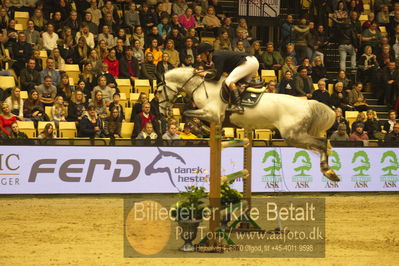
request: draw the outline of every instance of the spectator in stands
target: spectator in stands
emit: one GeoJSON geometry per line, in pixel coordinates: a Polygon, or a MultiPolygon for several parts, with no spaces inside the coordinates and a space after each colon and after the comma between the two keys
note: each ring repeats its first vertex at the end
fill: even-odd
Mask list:
{"type": "Polygon", "coordinates": [[[108,54],[108,50],[107,45],[105,41],[106,40],[99,40],[98,43],[97,47],[95,48],[100,59],[103,60],[108,54]]]}
{"type": "Polygon", "coordinates": [[[232,51],[232,47],[230,39],[230,36],[229,36],[227,31],[222,29],[219,35],[214,42],[214,49],[217,50],[228,50],[232,51]]]}
{"type": "Polygon", "coordinates": [[[255,56],[259,62],[262,62],[262,57],[263,51],[261,49],[261,42],[259,41],[254,41],[252,44],[251,48],[249,52],[249,54],[255,56]]]}
{"type": "Polygon", "coordinates": [[[138,79],[139,71],[139,63],[137,59],[133,56],[133,50],[130,46],[125,49],[125,55],[120,59],[119,64],[119,78],[124,79],[130,79],[133,85],[134,80],[138,79]]]}
{"type": "Polygon", "coordinates": [[[291,43],[289,43],[285,48],[287,49],[284,52],[285,57],[291,57],[292,59],[292,64],[296,66],[298,65],[298,62],[295,50],[295,45],[291,43]]]}
{"type": "Polygon", "coordinates": [[[34,14],[31,18],[35,25],[35,30],[39,31],[42,34],[45,29],[47,22],[44,18],[43,15],[42,10],[38,8],[36,10],[35,8],[34,14]]]}
{"type": "Polygon", "coordinates": [[[78,17],[78,15],[76,11],[72,10],[70,13],[69,19],[68,17],[63,23],[63,27],[70,27],[72,31],[73,35],[76,35],[80,28],[81,22],[78,17]]]}
{"type": "Polygon", "coordinates": [[[363,31],[362,26],[359,20],[358,12],[354,11],[353,10],[350,14],[350,22],[353,28],[358,40],[360,40],[362,32],[363,31]]]}
{"type": "Polygon", "coordinates": [[[295,87],[295,83],[293,79],[293,75],[291,71],[287,70],[288,71],[284,72],[284,76],[282,80],[279,84],[278,86],[279,90],[279,93],[283,94],[294,95],[295,95],[296,91],[295,87]]]}
{"type": "Polygon", "coordinates": [[[199,47],[198,46],[200,42],[197,32],[194,28],[189,28],[188,30],[187,28],[186,38],[188,37],[192,38],[193,42],[193,46],[195,47],[199,47]]]}
{"type": "Polygon", "coordinates": [[[156,68],[157,76],[159,79],[159,81],[162,81],[163,78],[162,78],[167,71],[172,69],[174,68],[172,64],[170,63],[169,62],[169,54],[164,52],[162,57],[162,61],[161,61],[158,63],[156,68]]]}
{"type": "Polygon", "coordinates": [[[131,32],[133,32],[135,27],[139,25],[140,25],[140,17],[137,11],[137,8],[135,3],[130,3],[129,6],[129,10],[126,11],[124,15],[125,20],[125,24],[129,27],[131,32]]]}
{"type": "Polygon", "coordinates": [[[187,8],[184,12],[184,14],[180,15],[178,18],[179,23],[183,26],[186,31],[191,28],[195,28],[195,20],[193,15],[193,11],[191,8],[187,8]]]}
{"type": "Polygon", "coordinates": [[[379,68],[378,62],[376,56],[373,52],[373,48],[368,45],[364,47],[364,52],[360,58],[358,63],[359,73],[359,79],[364,83],[368,83],[372,81],[376,78],[376,73],[379,68]]]}
{"type": "Polygon", "coordinates": [[[56,32],[60,38],[62,35],[63,26],[62,23],[62,15],[60,11],[55,11],[52,18],[49,22],[54,25],[54,32],[56,32]]]}
{"type": "Polygon", "coordinates": [[[385,44],[384,46],[383,44],[377,53],[377,61],[379,66],[383,69],[388,66],[389,62],[395,62],[395,55],[394,51],[389,44],[385,44]]]}
{"type": "Polygon", "coordinates": [[[348,53],[351,57],[351,67],[352,69],[356,68],[356,54],[358,46],[358,42],[356,34],[353,27],[350,23],[350,20],[346,20],[342,23],[337,24],[336,34],[336,38],[338,42],[339,46],[340,62],[340,70],[346,70],[346,57],[348,53]]]}
{"type": "Polygon", "coordinates": [[[86,65],[89,64],[91,65],[93,73],[97,74],[98,73],[101,71],[102,61],[99,57],[97,53],[97,50],[93,49],[90,52],[89,57],[88,57],[86,65]]]}
{"type": "Polygon", "coordinates": [[[105,136],[110,138],[112,139],[117,138],[121,138],[121,132],[122,122],[123,118],[122,118],[118,109],[118,108],[115,107],[110,110],[110,114],[107,118],[104,123],[104,130],[105,136]]]}
{"type": "MultiPolygon", "coordinates": [[[[142,7],[140,11],[140,18],[141,26],[143,27],[143,31],[148,32],[151,28],[151,27],[155,25],[155,17],[154,13],[150,10],[147,3],[143,3],[142,7]]],[[[137,30],[137,27],[136,28],[137,30]]]]}
{"type": "MultiPolygon", "coordinates": [[[[140,46],[137,46],[143,49],[145,45],[145,35],[141,26],[137,26],[132,36],[133,44],[137,39],[140,43],[140,46]]],[[[136,45],[135,46],[136,48],[136,45]]]]}
{"type": "Polygon", "coordinates": [[[32,89],[29,94],[28,99],[24,102],[23,111],[23,115],[25,120],[29,120],[34,121],[35,125],[36,128],[37,126],[37,122],[39,121],[43,121],[48,120],[48,118],[45,113],[43,104],[41,102],[39,98],[39,94],[36,89],[32,89]]]}
{"type": "Polygon", "coordinates": [[[374,22],[375,24],[375,14],[372,12],[371,12],[366,16],[368,17],[367,21],[365,21],[362,25],[362,27],[363,31],[369,28],[370,28],[370,27],[374,22]]]}
{"type": "Polygon", "coordinates": [[[74,90],[75,89],[73,84],[70,84],[69,77],[65,72],[64,74],[62,74],[60,82],[57,86],[57,96],[62,96],[64,101],[64,104],[68,106],[72,96],[72,93],[74,90]]]}
{"type": "Polygon", "coordinates": [[[311,78],[312,76],[313,83],[317,83],[319,80],[328,78],[327,77],[327,73],[326,69],[323,64],[321,57],[316,56],[313,60],[311,78]]]}
{"type": "Polygon", "coordinates": [[[113,98],[113,100],[109,106],[109,110],[112,111],[113,109],[117,109],[122,120],[125,120],[125,116],[123,107],[120,103],[120,94],[118,93],[114,93],[113,98]]]}
{"type": "Polygon", "coordinates": [[[98,25],[96,25],[93,21],[93,17],[91,13],[90,12],[86,12],[84,16],[84,20],[83,20],[82,24],[86,24],[88,27],[90,33],[92,33],[94,38],[97,39],[98,35],[98,25]]]}
{"type": "Polygon", "coordinates": [[[116,44],[114,36],[110,33],[110,29],[108,25],[103,25],[102,28],[102,33],[99,34],[98,39],[99,43],[102,40],[104,40],[108,49],[112,49],[115,45],[116,44]]]}
{"type": "Polygon", "coordinates": [[[49,56],[51,52],[54,48],[58,47],[57,46],[58,36],[58,34],[54,32],[54,25],[50,24],[48,24],[47,27],[47,31],[42,34],[43,44],[44,50],[45,48],[47,52],[49,56]]]}
{"type": "Polygon", "coordinates": [[[19,130],[19,127],[17,122],[13,122],[11,125],[11,131],[8,137],[10,139],[28,139],[27,135],[19,130]]]}
{"type": "Polygon", "coordinates": [[[365,121],[366,123],[367,118],[365,112],[359,112],[357,116],[355,121],[352,124],[351,132],[354,133],[358,124],[362,124],[364,126],[365,121]]]}
{"type": "Polygon", "coordinates": [[[179,135],[177,133],[177,126],[174,124],[169,124],[168,129],[168,130],[164,135],[163,133],[162,139],[165,140],[177,140],[181,139],[179,135]]]}
{"type": "Polygon", "coordinates": [[[84,82],[84,93],[88,96],[86,97],[91,98],[91,93],[93,89],[97,84],[97,81],[96,74],[93,70],[92,64],[91,63],[87,63],[83,66],[83,70],[82,73],[79,74],[79,80],[84,82]]]}
{"type": "Polygon", "coordinates": [[[86,100],[84,96],[83,91],[79,88],[73,92],[72,96],[71,101],[68,107],[68,113],[67,120],[69,121],[73,121],[79,123],[83,117],[85,112],[86,112],[86,100]]]}
{"type": "Polygon", "coordinates": [[[203,19],[202,7],[200,5],[196,5],[194,8],[194,12],[193,16],[195,21],[195,29],[199,31],[203,30],[204,26],[205,26],[202,21],[203,19]]]}
{"type": "Polygon", "coordinates": [[[344,90],[348,92],[352,89],[352,84],[351,80],[347,78],[346,72],[343,70],[338,71],[337,82],[342,82],[343,87],[343,91],[344,90]]]}
{"type": "Polygon", "coordinates": [[[74,56],[73,38],[70,36],[66,38],[63,43],[61,47],[60,45],[60,50],[62,58],[64,59],[67,64],[73,64],[74,56]]]}
{"type": "Polygon", "coordinates": [[[281,25],[281,35],[282,39],[281,46],[285,48],[288,43],[292,43],[294,42],[293,35],[293,29],[294,25],[293,24],[293,15],[289,14],[287,17],[286,21],[281,25]]]}
{"type": "Polygon", "coordinates": [[[391,35],[390,42],[394,51],[395,55],[395,58],[399,56],[399,23],[394,29],[393,35],[391,35]]]}
{"type": "Polygon", "coordinates": [[[105,76],[100,76],[98,79],[98,85],[95,87],[94,88],[92,92],[92,99],[95,99],[95,95],[99,90],[101,93],[101,99],[105,102],[106,106],[109,106],[110,102],[111,104],[112,97],[115,92],[116,91],[107,85],[107,80],[105,76]]]}
{"type": "Polygon", "coordinates": [[[390,110],[388,115],[389,119],[384,123],[383,128],[387,133],[391,133],[393,130],[394,126],[397,122],[396,118],[397,116],[396,112],[394,110],[390,110]]]}
{"type": "Polygon", "coordinates": [[[89,30],[89,26],[85,23],[83,23],[80,28],[80,31],[76,33],[75,39],[78,44],[81,38],[82,37],[86,38],[85,39],[86,44],[88,45],[90,49],[94,49],[95,45],[94,36],[89,30]]]}
{"type": "Polygon", "coordinates": [[[274,80],[272,80],[267,84],[266,89],[266,93],[277,93],[277,82],[274,80]]]}
{"type": "Polygon", "coordinates": [[[118,77],[119,75],[119,60],[117,60],[116,55],[116,51],[115,49],[111,49],[109,52],[109,53],[103,60],[104,63],[107,63],[109,73],[114,77],[118,77]]]}
{"type": "Polygon", "coordinates": [[[354,106],[354,108],[358,111],[366,111],[369,109],[365,98],[361,92],[363,85],[361,82],[357,82],[353,89],[352,89],[348,95],[348,101],[349,105],[354,106]]]}
{"type": "Polygon", "coordinates": [[[335,10],[332,18],[334,22],[339,23],[343,23],[344,20],[348,18],[348,13],[345,9],[345,5],[344,1],[340,1],[339,3],[338,1],[338,6],[336,10],[335,10]]]}
{"type": "Polygon", "coordinates": [[[103,131],[103,128],[101,119],[97,117],[96,109],[94,105],[89,105],[87,113],[82,119],[79,124],[79,132],[78,136],[81,137],[88,137],[93,138],[100,137],[104,137],[105,135],[103,131]]]}
{"type": "Polygon", "coordinates": [[[144,79],[148,79],[150,80],[150,84],[152,84],[152,80],[157,80],[156,71],[156,66],[154,63],[153,53],[149,52],[146,55],[146,61],[142,64],[141,69],[141,78],[144,79]]]}
{"type": "Polygon", "coordinates": [[[146,49],[145,54],[146,56],[149,53],[151,53],[153,57],[153,62],[155,65],[162,60],[162,51],[159,49],[158,44],[159,44],[157,40],[158,39],[152,39],[150,47],[146,49]]]}
{"type": "Polygon", "coordinates": [[[143,104],[148,102],[148,97],[146,93],[142,92],[141,92],[139,96],[138,100],[133,106],[132,111],[132,115],[130,119],[131,122],[133,122],[136,116],[141,112],[142,112],[143,108],[143,104]]]}
{"type": "Polygon", "coordinates": [[[219,18],[215,15],[215,11],[214,7],[210,6],[209,6],[207,10],[207,12],[202,21],[205,26],[207,30],[213,31],[215,35],[216,35],[219,28],[221,27],[221,23],[219,18]]]}
{"type": "Polygon", "coordinates": [[[168,39],[166,43],[166,49],[163,51],[169,55],[169,60],[168,62],[173,65],[174,68],[178,67],[180,64],[180,59],[179,52],[175,49],[174,45],[174,41],[172,39],[168,39]]]}
{"type": "Polygon", "coordinates": [[[150,48],[152,47],[152,40],[156,39],[157,41],[157,49],[159,45],[161,48],[163,45],[164,40],[159,33],[161,31],[159,31],[157,26],[153,26],[153,28],[152,26],[149,35],[148,33],[145,39],[145,47],[150,48]]]}
{"type": "Polygon", "coordinates": [[[312,58],[312,52],[309,46],[310,33],[309,32],[309,27],[307,24],[306,19],[301,19],[300,24],[301,25],[294,26],[293,29],[293,37],[295,41],[295,49],[298,62],[301,62],[305,57],[310,58],[312,58]]]}
{"type": "Polygon", "coordinates": [[[44,128],[43,130],[38,136],[39,139],[53,139],[54,137],[54,129],[52,124],[51,123],[47,123],[44,128]]]}
{"type": "Polygon", "coordinates": [[[141,46],[141,44],[139,40],[134,40],[132,51],[133,51],[133,56],[137,59],[139,64],[142,64],[144,62],[145,58],[143,50],[141,46]]]}
{"type": "Polygon", "coordinates": [[[185,0],[176,0],[175,3],[173,3],[172,7],[173,13],[179,15],[177,16],[183,15],[188,7],[187,2],[186,4],[185,0]]]}
{"type": "Polygon", "coordinates": [[[105,62],[103,62],[101,66],[101,70],[98,76],[97,75],[97,79],[98,81],[98,77],[103,76],[107,77],[106,78],[106,85],[113,89],[118,90],[117,88],[117,84],[115,78],[112,74],[108,72],[108,64],[105,62]]]}
{"type": "Polygon", "coordinates": [[[399,140],[399,123],[395,123],[393,126],[393,130],[388,134],[385,135],[384,140],[386,142],[398,142],[399,140]]]}
{"type": "Polygon", "coordinates": [[[57,90],[55,86],[53,84],[53,80],[51,76],[45,76],[43,79],[43,83],[37,87],[37,91],[38,91],[40,97],[40,101],[46,106],[52,106],[54,102],[57,92],[57,90]]]}
{"type": "Polygon", "coordinates": [[[159,135],[159,127],[157,123],[157,121],[154,115],[150,113],[150,109],[151,107],[149,103],[147,102],[142,105],[142,112],[135,116],[134,123],[134,128],[132,134],[132,138],[136,138],[140,132],[144,128],[146,123],[152,123],[154,127],[154,131],[159,135]]]}
{"type": "Polygon", "coordinates": [[[341,108],[345,113],[345,111],[349,111],[353,109],[353,107],[349,106],[348,99],[348,93],[345,89],[344,91],[343,83],[341,82],[337,82],[334,87],[334,90],[331,96],[331,103],[333,108],[341,108]]]}
{"type": "Polygon", "coordinates": [[[59,72],[54,69],[54,59],[52,58],[47,58],[46,63],[46,69],[45,69],[40,72],[41,81],[44,82],[45,77],[49,76],[52,80],[52,84],[55,86],[57,86],[60,80],[60,77],[59,72]]]}
{"type": "Polygon", "coordinates": [[[294,63],[294,58],[290,56],[287,56],[285,59],[285,61],[282,67],[282,72],[285,73],[288,71],[290,71],[293,77],[297,74],[297,70],[298,68],[294,63]]]}
{"type": "Polygon", "coordinates": [[[382,126],[379,121],[377,115],[375,111],[370,109],[366,112],[367,119],[365,123],[365,128],[363,129],[367,132],[369,139],[375,139],[380,140],[384,139],[386,132],[387,131],[383,131],[382,126]]]}
{"type": "Polygon", "coordinates": [[[53,120],[57,128],[59,128],[59,122],[67,121],[66,120],[65,115],[66,117],[66,110],[64,105],[64,101],[62,96],[56,96],[54,103],[54,104],[51,109],[52,117],[52,122],[53,120]]]}
{"type": "Polygon", "coordinates": [[[380,40],[381,38],[381,33],[378,28],[378,26],[376,22],[372,22],[372,23],[369,28],[364,30],[362,34],[361,40],[362,42],[362,47],[371,46],[373,51],[375,51],[378,49],[380,40]]]}
{"type": "Polygon", "coordinates": [[[0,115],[0,126],[5,134],[9,135],[11,131],[11,124],[14,122],[16,122],[17,118],[14,114],[11,113],[10,106],[6,103],[4,103],[0,106],[2,107],[1,110],[2,111],[0,115]]]}
{"type": "Polygon", "coordinates": [[[101,119],[105,119],[107,116],[107,110],[106,112],[107,107],[106,103],[103,97],[103,94],[101,90],[94,90],[94,95],[90,101],[89,104],[94,106],[96,111],[97,116],[101,119]]]}
{"type": "Polygon", "coordinates": [[[2,7],[0,10],[0,28],[3,29],[7,28],[8,23],[10,19],[10,18],[7,13],[7,11],[5,7],[2,7]]]}
{"type": "Polygon", "coordinates": [[[161,129],[160,132],[165,132],[166,130],[166,122],[165,118],[161,115],[159,105],[159,99],[158,94],[160,93],[156,90],[154,93],[154,97],[153,98],[150,102],[151,107],[150,112],[150,113],[154,115],[156,120],[158,123],[158,125],[161,125],[161,129]]]}
{"type": "Polygon", "coordinates": [[[347,126],[343,123],[338,126],[338,130],[333,132],[330,138],[331,141],[349,141],[349,137],[346,131],[347,131],[347,126]]]}
{"type": "Polygon", "coordinates": [[[39,86],[41,81],[39,72],[35,70],[35,64],[36,66],[35,60],[31,58],[31,59],[28,60],[26,68],[22,69],[21,73],[20,74],[20,79],[22,90],[25,90],[29,92],[39,86]]]}
{"type": "Polygon", "coordinates": [[[337,107],[334,111],[335,111],[336,117],[335,121],[331,128],[327,130],[327,135],[330,136],[331,136],[331,134],[337,130],[339,125],[342,124],[346,125],[346,131],[348,135],[350,132],[349,127],[349,123],[343,116],[343,112],[341,108],[337,107]]]}
{"type": "Polygon", "coordinates": [[[232,44],[233,50],[238,47],[238,42],[241,41],[243,45],[243,51],[248,54],[251,47],[251,46],[248,41],[246,37],[245,36],[245,31],[243,30],[237,29],[236,32],[236,37],[233,39],[232,44]]]}
{"type": "Polygon", "coordinates": [[[140,132],[136,138],[137,139],[143,139],[148,140],[146,139],[153,140],[154,140],[158,138],[158,135],[154,132],[153,125],[151,122],[147,122],[145,125],[145,126],[141,132],[140,132]]]}
{"type": "Polygon", "coordinates": [[[179,31],[178,29],[174,28],[173,27],[168,37],[167,36],[167,40],[171,40],[170,39],[174,41],[175,49],[179,51],[183,48],[184,44],[184,40],[185,40],[183,36],[179,31]]]}
{"type": "Polygon", "coordinates": [[[39,48],[41,44],[40,33],[34,29],[34,23],[32,20],[28,20],[27,24],[27,28],[24,32],[26,36],[27,43],[31,44],[32,48],[35,49],[39,48]]]}
{"type": "Polygon", "coordinates": [[[284,60],[279,52],[274,50],[274,46],[273,43],[268,43],[266,47],[266,51],[262,54],[262,62],[265,68],[266,69],[273,70],[277,71],[281,69],[283,64],[284,64],[284,60]]]}
{"type": "Polygon", "coordinates": [[[62,57],[58,48],[54,48],[52,52],[51,51],[51,56],[54,60],[54,69],[57,71],[64,71],[65,64],[65,60],[62,57]]]}
{"type": "Polygon", "coordinates": [[[325,80],[322,79],[318,81],[318,90],[316,90],[313,92],[312,99],[316,100],[325,104],[330,107],[332,106],[331,98],[330,95],[326,89],[326,84],[325,80]]]}
{"type": "Polygon", "coordinates": [[[90,8],[87,9],[86,12],[90,12],[92,15],[92,19],[93,23],[95,23],[98,27],[99,25],[101,17],[102,19],[102,14],[100,9],[98,9],[97,2],[97,0],[90,0],[90,8]]]}
{"type": "Polygon", "coordinates": [[[184,48],[179,51],[180,61],[180,62],[184,62],[187,56],[187,55],[191,55],[193,59],[194,58],[195,58],[197,54],[197,51],[193,44],[193,41],[191,37],[188,37],[185,39],[184,48]]]}
{"type": "Polygon", "coordinates": [[[180,138],[183,139],[197,139],[198,137],[191,132],[191,126],[189,124],[185,124],[184,127],[183,133],[182,131],[180,134],[180,138]]]}
{"type": "Polygon", "coordinates": [[[295,82],[295,87],[296,91],[295,95],[300,96],[305,96],[309,99],[312,98],[312,94],[314,90],[313,85],[313,83],[311,79],[308,75],[307,70],[305,67],[302,66],[298,68],[298,74],[300,74],[296,76],[294,80],[295,82]]]}
{"type": "Polygon", "coordinates": [[[399,72],[396,66],[395,62],[389,62],[387,67],[383,70],[382,85],[382,89],[380,86],[376,87],[376,94],[379,100],[379,103],[382,104],[384,103],[390,107],[393,107],[395,101],[398,96],[399,82],[399,72]]]}
{"type": "Polygon", "coordinates": [[[355,130],[350,136],[350,141],[360,141],[369,140],[367,133],[367,132],[364,131],[364,125],[363,123],[359,123],[358,125],[357,123],[355,130]]]}
{"type": "Polygon", "coordinates": [[[377,14],[376,22],[380,25],[385,25],[389,24],[389,7],[387,5],[383,5],[381,11],[380,10],[377,14]]]}
{"type": "MultiPolygon", "coordinates": [[[[157,32],[159,33],[154,36],[149,36],[150,40],[153,38],[158,38],[156,39],[160,42],[159,43],[163,44],[171,30],[171,26],[169,23],[169,16],[163,16],[161,19],[161,24],[160,22],[157,26],[157,32]]],[[[154,25],[153,29],[155,27],[154,25]]]]}
{"type": "Polygon", "coordinates": [[[19,75],[21,70],[25,67],[26,60],[31,57],[33,52],[32,47],[31,45],[26,42],[26,37],[24,33],[20,32],[18,35],[18,41],[12,48],[12,59],[16,60],[12,66],[15,71],[17,75],[19,75]]]}
{"type": "Polygon", "coordinates": [[[20,92],[21,92],[20,88],[16,87],[12,89],[11,94],[10,96],[5,99],[4,103],[8,104],[11,113],[16,116],[19,120],[24,120],[23,113],[23,100],[21,97],[20,92]]]}

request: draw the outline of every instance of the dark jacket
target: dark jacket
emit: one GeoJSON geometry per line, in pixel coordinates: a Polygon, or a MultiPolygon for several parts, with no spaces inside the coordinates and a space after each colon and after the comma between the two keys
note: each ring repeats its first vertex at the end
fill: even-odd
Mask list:
{"type": "Polygon", "coordinates": [[[71,101],[68,107],[68,115],[67,120],[70,121],[79,121],[79,117],[81,117],[83,113],[86,109],[86,105],[85,103],[79,104],[77,104],[71,101]]]}
{"type": "Polygon", "coordinates": [[[111,111],[115,106],[118,108],[120,116],[123,119],[121,120],[125,119],[124,109],[122,105],[120,104],[119,103],[117,107],[114,102],[111,102],[109,106],[109,110],[111,111]]]}
{"type": "MultiPolygon", "coordinates": [[[[119,78],[124,79],[130,79],[129,70],[129,62],[126,57],[123,57],[119,62],[119,78]]],[[[131,61],[130,62],[131,67],[135,74],[132,76],[137,77],[139,76],[139,63],[137,59],[138,58],[132,57],[131,61]]]]}
{"type": "Polygon", "coordinates": [[[150,63],[146,62],[142,64],[141,69],[141,77],[142,79],[157,80],[156,65],[152,63],[150,63]]]}
{"type": "MultiPolygon", "coordinates": [[[[132,134],[132,138],[136,138],[141,131],[142,129],[142,118],[140,114],[138,115],[136,115],[134,121],[134,126],[132,134]]],[[[159,125],[154,115],[150,114],[155,134],[156,132],[159,137],[161,135],[159,129],[159,125]]]]}
{"type": "Polygon", "coordinates": [[[331,99],[331,98],[327,90],[322,91],[322,90],[318,89],[320,90],[316,90],[313,92],[312,99],[313,99],[325,104],[330,107],[332,106],[331,99]]]}
{"type": "Polygon", "coordinates": [[[325,78],[326,78],[327,75],[325,67],[321,66],[313,66],[312,69],[312,73],[311,75],[313,83],[318,83],[319,80],[325,78]]]}
{"type": "MultiPolygon", "coordinates": [[[[80,122],[79,125],[79,137],[91,137],[89,138],[101,137],[101,135],[105,135],[100,133],[99,133],[94,130],[94,126],[87,116],[84,116],[80,122]]],[[[102,123],[100,119],[98,117],[96,121],[96,127],[97,125],[100,129],[100,132],[103,131],[102,123]]]]}
{"type": "MultiPolygon", "coordinates": [[[[157,74],[158,78],[159,78],[163,79],[162,78],[166,71],[164,66],[163,61],[159,61],[161,62],[158,62],[156,69],[157,74]]],[[[168,70],[170,70],[174,68],[172,64],[168,62],[167,61],[168,70]]]]}
{"type": "Polygon", "coordinates": [[[296,93],[296,90],[295,83],[293,79],[289,80],[285,79],[283,80],[282,80],[278,87],[279,87],[279,93],[283,94],[294,95],[295,97],[296,93]]]}
{"type": "MultiPolygon", "coordinates": [[[[185,59],[187,55],[188,55],[187,50],[188,49],[184,48],[179,51],[179,58],[181,63],[185,62],[185,59]]],[[[193,53],[193,58],[192,62],[196,61],[195,60],[195,58],[197,54],[196,48],[194,47],[191,48],[193,53]]]]}
{"type": "Polygon", "coordinates": [[[336,33],[336,38],[337,42],[341,45],[351,45],[355,48],[359,47],[358,46],[358,42],[356,34],[351,24],[343,23],[337,23],[336,25],[337,29],[336,33]]]}
{"type": "Polygon", "coordinates": [[[394,132],[390,132],[392,133],[387,133],[389,134],[385,135],[384,140],[386,142],[398,142],[399,140],[399,134],[395,134],[394,132]]]}
{"type": "Polygon", "coordinates": [[[30,70],[27,68],[23,68],[20,74],[20,79],[22,90],[27,90],[28,92],[32,90],[32,88],[33,90],[35,85],[41,85],[40,74],[38,71],[34,70],[30,70]]]}
{"type": "Polygon", "coordinates": [[[214,64],[214,66],[216,70],[216,74],[214,75],[210,74],[206,74],[205,78],[208,79],[219,80],[222,75],[224,72],[231,73],[236,67],[240,65],[246,61],[246,56],[248,56],[248,54],[238,52],[223,50],[217,50],[219,51],[214,51],[212,55],[212,60],[214,64]]]}
{"type": "Polygon", "coordinates": [[[314,89],[313,87],[313,83],[310,77],[308,77],[304,79],[300,76],[299,75],[294,79],[295,83],[296,95],[299,96],[304,96],[308,93],[313,93],[314,89]],[[306,91],[304,82],[307,82],[308,87],[308,91],[306,91]]]}

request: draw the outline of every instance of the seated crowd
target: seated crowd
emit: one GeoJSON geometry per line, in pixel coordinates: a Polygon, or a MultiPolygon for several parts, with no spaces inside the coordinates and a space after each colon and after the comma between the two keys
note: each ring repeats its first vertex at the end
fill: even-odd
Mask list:
{"type": "Polygon", "coordinates": [[[294,25],[294,15],[289,15],[281,27],[280,50],[270,41],[262,51],[261,42],[253,39],[245,19],[239,19],[237,25],[233,24],[233,19],[224,14],[221,4],[216,0],[176,1],[116,1],[106,0],[70,1],[66,0],[52,1],[39,0],[22,2],[5,0],[0,8],[0,76],[13,76],[19,86],[1,92],[0,138],[23,138],[27,136],[19,131],[17,121],[33,121],[36,127],[39,121],[53,121],[55,128],[50,124],[37,134],[39,138],[52,138],[60,123],[66,121],[75,122],[79,137],[98,137],[121,138],[122,122],[134,122],[131,138],[144,139],[189,139],[207,137],[210,131],[198,118],[186,119],[182,129],[176,120],[166,121],[159,111],[158,97],[155,90],[152,100],[146,93],[140,94],[139,100],[131,106],[132,110],[130,117],[126,115],[126,105],[121,104],[121,93],[116,79],[129,79],[133,88],[138,79],[160,82],[166,71],[178,67],[191,67],[202,69],[206,67],[197,54],[196,48],[206,33],[215,36],[213,45],[216,50],[232,50],[256,56],[260,63],[260,70],[273,70],[279,79],[268,82],[267,89],[268,93],[282,93],[317,100],[333,108],[337,114],[337,121],[327,134],[332,138],[358,140],[387,138],[395,131],[399,78],[396,59],[399,54],[399,4],[394,1],[377,1],[363,25],[359,21],[362,1],[325,1],[328,8],[320,9],[333,14],[331,26],[321,14],[308,13],[294,25]],[[375,113],[369,107],[361,91],[365,85],[371,86],[379,101],[393,108],[395,116],[383,125],[379,123],[375,113]],[[327,78],[324,49],[333,41],[339,44],[340,71],[335,79],[327,78]],[[350,129],[344,117],[346,111],[367,111],[367,117],[350,129]],[[16,30],[16,11],[29,12],[30,17],[26,23],[25,30],[16,30]],[[79,80],[71,80],[65,67],[71,64],[78,65],[80,71],[79,80]],[[346,68],[346,54],[351,56],[351,68],[346,68]],[[22,99],[21,91],[27,91],[28,99],[22,99]],[[379,29],[382,24],[386,29],[386,35],[379,29]],[[51,108],[51,115],[45,112],[46,107],[51,108]],[[355,72],[357,80],[349,77],[355,72]],[[328,90],[329,86],[333,86],[332,95],[328,90]]]}

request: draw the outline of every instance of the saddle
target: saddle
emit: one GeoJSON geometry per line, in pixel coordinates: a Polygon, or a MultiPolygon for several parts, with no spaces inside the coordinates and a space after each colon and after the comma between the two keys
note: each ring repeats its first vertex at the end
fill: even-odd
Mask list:
{"type": "MultiPolygon", "coordinates": [[[[240,97],[242,106],[246,106],[248,107],[255,106],[259,101],[262,96],[266,91],[266,88],[263,83],[243,82],[241,82],[241,81],[237,83],[240,93],[240,97]]],[[[230,91],[228,87],[227,87],[224,82],[221,91],[221,98],[225,103],[229,103],[230,95],[230,91]]]]}

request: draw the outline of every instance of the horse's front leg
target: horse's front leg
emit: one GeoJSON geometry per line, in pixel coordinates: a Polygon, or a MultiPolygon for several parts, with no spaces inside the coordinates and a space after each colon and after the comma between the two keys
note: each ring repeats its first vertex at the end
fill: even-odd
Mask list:
{"type": "Polygon", "coordinates": [[[328,140],[327,139],[326,148],[324,149],[319,151],[320,153],[320,169],[324,176],[325,176],[332,181],[338,182],[340,180],[335,171],[331,169],[328,163],[328,155],[331,154],[331,148],[332,148],[328,140]]]}

